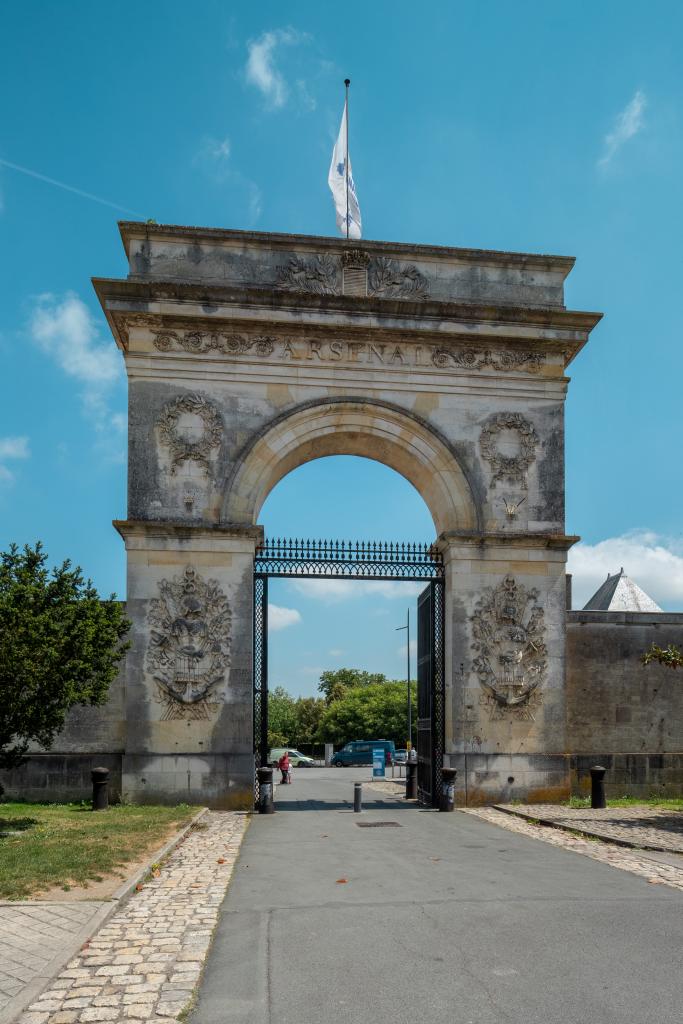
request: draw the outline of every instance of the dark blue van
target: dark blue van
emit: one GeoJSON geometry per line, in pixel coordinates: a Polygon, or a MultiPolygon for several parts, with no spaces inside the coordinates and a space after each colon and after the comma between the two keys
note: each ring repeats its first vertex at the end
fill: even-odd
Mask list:
{"type": "Polygon", "coordinates": [[[338,767],[364,765],[373,765],[373,749],[382,748],[385,753],[385,764],[395,764],[395,745],[393,741],[381,740],[350,741],[339,751],[334,754],[332,760],[332,765],[338,767]]]}

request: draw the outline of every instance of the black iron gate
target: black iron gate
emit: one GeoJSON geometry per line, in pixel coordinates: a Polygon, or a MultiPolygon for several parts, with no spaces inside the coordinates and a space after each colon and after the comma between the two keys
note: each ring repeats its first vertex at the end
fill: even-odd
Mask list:
{"type": "Polygon", "coordinates": [[[444,582],[442,578],[431,582],[418,598],[417,632],[418,638],[417,661],[417,691],[418,713],[417,741],[418,763],[418,799],[425,806],[438,806],[444,750],[444,709],[445,691],[444,654],[444,582]]]}
{"type": "Polygon", "coordinates": [[[254,569],[253,696],[253,726],[255,767],[268,764],[268,577],[328,578],[353,578],[361,580],[430,580],[428,588],[420,597],[418,604],[418,785],[420,801],[432,806],[439,792],[444,740],[443,692],[444,682],[444,579],[442,553],[434,545],[407,543],[284,540],[265,541],[256,551],[254,569]]]}

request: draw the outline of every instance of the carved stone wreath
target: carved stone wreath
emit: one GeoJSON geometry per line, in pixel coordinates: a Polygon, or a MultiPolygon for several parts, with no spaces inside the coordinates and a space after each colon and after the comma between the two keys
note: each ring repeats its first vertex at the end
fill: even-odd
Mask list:
{"type": "Polygon", "coordinates": [[[162,720],[185,719],[207,719],[225,697],[220,690],[230,658],[231,632],[231,612],[227,599],[215,580],[206,581],[191,567],[187,567],[181,577],[162,581],[158,584],[160,596],[151,601],[148,619],[151,628],[147,659],[147,666],[157,686],[156,700],[164,705],[162,720]]]}
{"type": "Polygon", "coordinates": [[[429,289],[427,279],[418,271],[414,265],[404,265],[384,257],[379,257],[372,260],[370,264],[368,278],[368,294],[388,298],[424,299],[429,295],[429,289]]]}
{"type": "Polygon", "coordinates": [[[223,435],[223,424],[219,413],[215,406],[197,393],[191,393],[177,398],[165,405],[157,424],[161,443],[168,448],[171,456],[171,472],[175,473],[179,465],[186,461],[194,461],[201,465],[209,475],[211,471],[209,457],[212,450],[220,446],[223,435]],[[199,416],[203,424],[203,432],[198,440],[193,440],[181,434],[178,428],[178,422],[181,416],[188,413],[199,416]]]}
{"type": "Polygon", "coordinates": [[[277,267],[277,279],[276,286],[282,290],[301,292],[310,292],[318,294],[340,294],[340,281],[339,264],[333,257],[329,256],[318,255],[311,259],[295,256],[290,259],[287,264],[277,267]]]}
{"type": "Polygon", "coordinates": [[[488,712],[490,720],[500,720],[510,717],[520,720],[534,720],[534,710],[541,705],[543,698],[542,688],[547,672],[547,650],[544,639],[545,629],[543,609],[537,603],[538,591],[516,583],[515,578],[509,575],[496,587],[487,589],[478,602],[471,620],[473,639],[471,646],[475,654],[472,667],[478,678],[483,691],[479,702],[488,712]]]}
{"type": "Polygon", "coordinates": [[[480,434],[480,447],[482,455],[490,464],[493,471],[492,483],[502,480],[507,480],[511,483],[517,483],[526,490],[527,484],[527,471],[536,458],[536,448],[539,440],[532,424],[519,413],[505,412],[494,415],[480,434]],[[519,439],[520,449],[517,455],[511,456],[504,455],[497,447],[498,435],[504,430],[510,430],[516,433],[519,439]]]}

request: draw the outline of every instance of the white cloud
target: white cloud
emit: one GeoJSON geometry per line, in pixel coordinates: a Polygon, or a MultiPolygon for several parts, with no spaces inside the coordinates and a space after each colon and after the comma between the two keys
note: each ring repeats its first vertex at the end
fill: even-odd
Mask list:
{"type": "Polygon", "coordinates": [[[46,294],[39,296],[30,319],[29,329],[32,338],[41,350],[51,357],[66,374],[83,385],[81,396],[85,413],[101,437],[99,443],[105,457],[120,461],[123,457],[121,442],[126,426],[126,414],[111,410],[111,393],[115,386],[123,381],[123,363],[112,339],[103,338],[98,324],[83,301],[73,292],[60,296],[46,294]]]}
{"type": "Polygon", "coordinates": [[[328,654],[332,657],[338,658],[344,656],[346,652],[342,649],[334,648],[328,651],[328,654]]]}
{"type": "Polygon", "coordinates": [[[409,599],[421,593],[427,583],[384,580],[369,581],[345,579],[321,578],[319,579],[304,579],[291,581],[291,588],[306,597],[320,600],[326,603],[334,603],[351,599],[357,599],[370,595],[389,600],[398,598],[409,599]]]}
{"type": "Polygon", "coordinates": [[[0,460],[4,460],[10,458],[18,458],[22,459],[30,456],[28,436],[17,436],[15,437],[8,437],[0,438],[0,460]]]}
{"type": "Polygon", "coordinates": [[[0,437],[0,484],[11,485],[14,481],[15,475],[3,462],[9,459],[25,459],[30,457],[29,440],[27,436],[8,436],[6,437],[0,437]]]}
{"type": "MultiPolygon", "coordinates": [[[[283,107],[289,97],[289,88],[285,79],[276,64],[276,51],[278,47],[297,44],[307,39],[307,35],[290,28],[266,31],[258,39],[248,42],[248,55],[246,67],[246,80],[260,91],[268,102],[269,106],[275,109],[283,107]]],[[[305,87],[304,81],[298,81],[297,85],[300,95],[305,87]]],[[[311,98],[305,92],[309,106],[311,98]]]]}
{"type": "Polygon", "coordinates": [[[652,531],[642,529],[604,540],[593,545],[580,543],[570,550],[567,569],[572,574],[573,604],[575,608],[581,608],[604,581],[609,573],[613,574],[623,567],[626,574],[631,578],[658,604],[683,607],[683,546],[680,541],[659,535],[652,531]]]}
{"type": "Polygon", "coordinates": [[[599,167],[607,167],[624,143],[636,135],[643,126],[643,113],[648,102],[642,90],[637,90],[633,97],[623,110],[618,115],[612,129],[604,138],[604,152],[598,162],[599,167]]]}
{"type": "Polygon", "coordinates": [[[113,342],[102,343],[98,326],[85,304],[72,292],[61,298],[48,294],[40,296],[31,319],[31,335],[42,350],[52,356],[66,373],[84,383],[100,385],[112,382],[121,374],[121,361],[113,342]]]}
{"type": "Polygon", "coordinates": [[[269,603],[268,608],[268,623],[269,631],[279,631],[302,622],[302,617],[298,610],[290,608],[282,607],[269,603]]]}

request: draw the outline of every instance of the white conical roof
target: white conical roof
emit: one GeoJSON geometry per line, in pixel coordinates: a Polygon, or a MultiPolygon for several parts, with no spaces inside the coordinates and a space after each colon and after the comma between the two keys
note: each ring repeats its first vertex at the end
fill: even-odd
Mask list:
{"type": "Polygon", "coordinates": [[[638,585],[625,574],[622,566],[619,573],[612,575],[608,575],[607,579],[585,605],[583,610],[598,611],[649,612],[661,612],[662,610],[638,585]]]}

